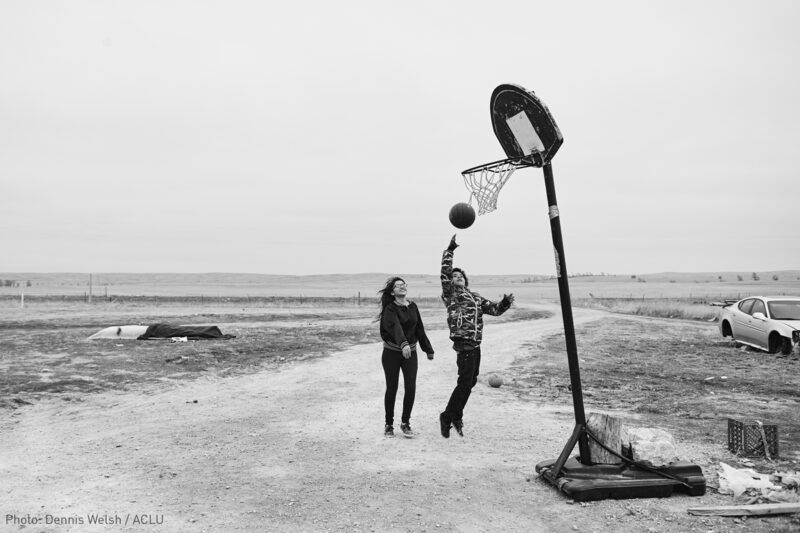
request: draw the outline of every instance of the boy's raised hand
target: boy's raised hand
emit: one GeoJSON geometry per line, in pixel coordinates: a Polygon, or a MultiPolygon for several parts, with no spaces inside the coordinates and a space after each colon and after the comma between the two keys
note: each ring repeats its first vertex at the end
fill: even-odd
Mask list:
{"type": "Polygon", "coordinates": [[[456,234],[454,234],[451,239],[450,244],[449,242],[448,249],[449,251],[453,251],[459,246],[456,242],[456,234]]]}

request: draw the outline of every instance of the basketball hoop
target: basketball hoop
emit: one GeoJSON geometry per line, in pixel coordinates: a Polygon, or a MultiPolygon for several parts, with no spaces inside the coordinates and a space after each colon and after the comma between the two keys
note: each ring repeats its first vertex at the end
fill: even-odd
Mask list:
{"type": "Polygon", "coordinates": [[[535,165],[533,158],[515,158],[496,161],[478,166],[462,171],[466,188],[470,191],[471,195],[478,202],[478,215],[486,214],[495,210],[499,192],[516,169],[535,165]]]}

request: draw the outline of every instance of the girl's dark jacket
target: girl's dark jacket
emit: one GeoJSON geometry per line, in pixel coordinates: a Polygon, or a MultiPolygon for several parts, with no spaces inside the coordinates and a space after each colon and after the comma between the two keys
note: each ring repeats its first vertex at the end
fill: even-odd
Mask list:
{"type": "Polygon", "coordinates": [[[451,337],[457,350],[474,348],[480,345],[482,340],[483,322],[483,314],[487,314],[497,316],[501,315],[511,307],[505,297],[500,302],[496,303],[484,298],[466,287],[456,287],[452,281],[453,266],[453,251],[447,248],[442,255],[441,269],[442,299],[447,309],[447,320],[451,337]]]}
{"type": "Polygon", "coordinates": [[[424,352],[430,355],[434,354],[434,350],[425,332],[424,327],[418,308],[414,302],[409,302],[408,306],[399,305],[395,302],[391,302],[386,307],[383,312],[380,324],[380,335],[386,348],[400,352],[404,346],[409,345],[414,352],[418,343],[424,352]]]}

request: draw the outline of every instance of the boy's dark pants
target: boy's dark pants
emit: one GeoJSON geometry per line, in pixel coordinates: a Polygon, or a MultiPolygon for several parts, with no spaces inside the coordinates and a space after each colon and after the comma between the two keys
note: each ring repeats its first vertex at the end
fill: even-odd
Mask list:
{"type": "Polygon", "coordinates": [[[477,382],[477,378],[479,374],[481,355],[480,346],[470,350],[457,352],[457,357],[458,377],[457,384],[452,393],[445,411],[445,415],[452,421],[460,421],[463,416],[463,411],[473,388],[477,382]]]}

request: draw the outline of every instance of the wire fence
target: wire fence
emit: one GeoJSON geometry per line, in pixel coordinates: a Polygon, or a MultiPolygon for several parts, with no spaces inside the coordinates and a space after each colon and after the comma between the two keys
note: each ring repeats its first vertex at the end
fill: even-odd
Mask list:
{"type": "MultiPolygon", "coordinates": [[[[37,294],[27,295],[23,293],[18,295],[10,294],[0,294],[0,301],[11,302],[53,302],[76,303],[106,303],[165,304],[174,303],[208,305],[218,304],[245,305],[249,307],[260,306],[345,305],[356,306],[377,306],[380,300],[377,296],[367,297],[361,294],[349,296],[234,296],[199,295],[176,296],[164,295],[114,295],[92,296],[87,293],[81,294],[37,294]]],[[[422,296],[409,296],[409,299],[419,304],[435,304],[441,302],[440,297],[422,296]]]]}
{"type": "MultiPolygon", "coordinates": [[[[737,301],[755,295],[754,293],[748,292],[739,292],[737,293],[690,293],[686,296],[677,296],[658,294],[653,294],[649,295],[645,294],[639,295],[630,294],[627,296],[608,296],[589,294],[588,297],[576,298],[573,300],[591,300],[600,302],[604,301],[613,302],[637,302],[658,301],[699,304],[721,302],[728,302],[737,301]]],[[[800,298],[800,292],[795,291],[789,292],[770,292],[770,296],[795,296],[800,298]]]]}

